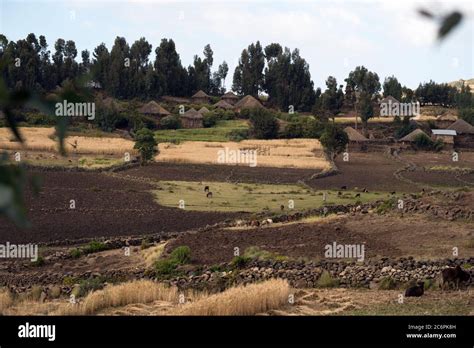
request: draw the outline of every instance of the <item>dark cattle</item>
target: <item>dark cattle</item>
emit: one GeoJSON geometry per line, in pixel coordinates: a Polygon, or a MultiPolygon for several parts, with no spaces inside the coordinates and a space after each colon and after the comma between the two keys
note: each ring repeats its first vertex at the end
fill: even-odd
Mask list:
{"type": "Polygon", "coordinates": [[[205,192],[209,192],[209,186],[205,186],[204,191],[205,192]]]}
{"type": "Polygon", "coordinates": [[[360,198],[361,194],[360,196],[360,193],[357,193],[355,196],[355,198],[360,198]]]}
{"type": "Polygon", "coordinates": [[[459,283],[465,282],[469,281],[470,277],[470,274],[462,269],[458,264],[455,268],[449,268],[442,270],[442,288],[444,289],[447,284],[448,288],[449,288],[451,284],[454,284],[456,289],[459,289],[459,283]]]}
{"type": "Polygon", "coordinates": [[[347,190],[347,186],[345,185],[341,187],[341,190],[347,190]]]}
{"type": "Polygon", "coordinates": [[[366,193],[370,192],[365,188],[363,188],[362,192],[366,193]]]}
{"type": "Polygon", "coordinates": [[[412,287],[408,288],[405,293],[405,297],[419,297],[423,295],[424,293],[424,282],[417,282],[417,285],[412,287]]]}
{"type": "Polygon", "coordinates": [[[280,207],[281,211],[283,211],[285,207],[283,206],[285,205],[281,205],[280,207]]]}
{"type": "Polygon", "coordinates": [[[389,194],[394,195],[397,193],[394,191],[389,194]]]}
{"type": "Polygon", "coordinates": [[[206,196],[208,198],[212,198],[213,195],[212,192],[208,192],[206,196]]]}
{"type": "Polygon", "coordinates": [[[340,196],[343,194],[339,191],[337,195],[340,196]]]}

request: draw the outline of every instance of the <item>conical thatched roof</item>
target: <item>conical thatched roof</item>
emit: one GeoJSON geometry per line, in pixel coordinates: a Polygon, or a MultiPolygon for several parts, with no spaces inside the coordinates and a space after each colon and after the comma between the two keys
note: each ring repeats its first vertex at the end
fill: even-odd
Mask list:
{"type": "Polygon", "coordinates": [[[214,104],[215,107],[224,109],[229,110],[234,108],[234,106],[233,106],[227,102],[223,100],[221,100],[214,104]]]}
{"type": "Polygon", "coordinates": [[[429,137],[425,132],[420,129],[416,129],[404,137],[399,140],[399,141],[406,142],[413,142],[416,138],[418,136],[421,134],[423,134],[429,137]]]}
{"type": "Polygon", "coordinates": [[[471,125],[467,122],[462,119],[459,119],[456,121],[447,128],[447,129],[451,130],[455,130],[457,134],[474,134],[474,126],[471,125]]]}
{"type": "Polygon", "coordinates": [[[150,101],[150,102],[144,105],[139,109],[138,108],[138,112],[145,114],[164,115],[170,115],[170,112],[169,112],[164,108],[160,105],[154,101],[150,101]]]}
{"type": "Polygon", "coordinates": [[[247,95],[238,102],[236,103],[234,107],[239,109],[250,108],[263,108],[263,106],[257,99],[250,95],[247,95]]]}
{"type": "Polygon", "coordinates": [[[222,96],[222,99],[233,99],[237,100],[239,99],[238,96],[233,93],[233,92],[230,91],[226,93],[222,96]]]}
{"type": "Polygon", "coordinates": [[[193,98],[209,98],[209,94],[208,96],[204,91],[200,90],[191,97],[193,98]]]}
{"type": "Polygon", "coordinates": [[[199,113],[203,115],[206,113],[208,113],[211,111],[205,107],[200,107],[202,108],[198,110],[198,114],[199,113]]]}
{"type": "Polygon", "coordinates": [[[191,108],[191,109],[187,111],[183,114],[182,113],[181,117],[186,118],[203,118],[203,116],[197,111],[193,108],[191,108]]]}
{"type": "Polygon", "coordinates": [[[351,141],[358,142],[366,141],[370,140],[360,133],[355,129],[353,127],[347,126],[349,127],[344,128],[344,130],[348,136],[350,142],[351,141]]]}
{"type": "Polygon", "coordinates": [[[104,99],[103,98],[102,102],[104,106],[110,109],[114,109],[118,111],[122,111],[122,108],[120,104],[115,99],[111,97],[108,97],[104,99]]]}
{"type": "Polygon", "coordinates": [[[384,98],[380,100],[380,104],[385,103],[389,103],[390,100],[392,104],[399,103],[400,103],[397,99],[392,96],[388,95],[390,96],[384,97],[384,98]]]}

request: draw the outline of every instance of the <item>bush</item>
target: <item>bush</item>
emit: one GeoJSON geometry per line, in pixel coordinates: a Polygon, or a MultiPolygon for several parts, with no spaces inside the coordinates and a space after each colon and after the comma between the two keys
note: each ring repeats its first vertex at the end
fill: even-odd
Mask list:
{"type": "Polygon", "coordinates": [[[251,258],[244,256],[237,256],[233,258],[231,262],[231,267],[234,269],[240,269],[245,267],[251,260],[251,258]]]}
{"type": "Polygon", "coordinates": [[[252,124],[252,132],[255,138],[260,139],[273,139],[277,138],[278,134],[279,126],[277,120],[271,112],[263,108],[257,109],[252,109],[252,112],[250,116],[250,120],[252,124]]]}
{"type": "Polygon", "coordinates": [[[390,277],[385,277],[380,280],[378,288],[381,290],[392,290],[397,288],[398,286],[397,282],[392,278],[390,277]]]}
{"type": "Polygon", "coordinates": [[[99,252],[107,249],[107,247],[103,242],[95,241],[91,241],[91,242],[86,245],[86,246],[82,248],[83,253],[87,254],[92,253],[99,252]]]}
{"type": "Polygon", "coordinates": [[[236,118],[235,112],[231,110],[225,110],[222,116],[223,121],[224,120],[232,120],[236,118]]]}
{"type": "Polygon", "coordinates": [[[160,127],[163,129],[177,129],[181,128],[181,121],[179,117],[174,115],[170,115],[165,117],[160,121],[160,127]]]}
{"type": "Polygon", "coordinates": [[[474,108],[470,107],[472,108],[468,108],[460,109],[459,112],[459,118],[463,119],[465,121],[474,126],[474,108]]]}
{"type": "Polygon", "coordinates": [[[338,154],[344,151],[349,140],[347,134],[339,127],[333,124],[328,124],[320,138],[320,141],[326,150],[333,154],[333,156],[338,154]]]}
{"type": "Polygon", "coordinates": [[[283,133],[283,137],[288,139],[297,138],[302,138],[304,133],[303,129],[303,125],[301,121],[294,121],[289,123],[288,124],[283,133]]]}
{"type": "Polygon", "coordinates": [[[189,262],[190,260],[191,249],[187,246],[180,246],[173,250],[171,254],[171,258],[175,260],[180,264],[185,264],[189,262]]]}
{"type": "Polygon", "coordinates": [[[105,284],[106,280],[104,277],[94,277],[96,278],[92,278],[80,281],[78,291],[76,294],[78,297],[82,297],[86,295],[90,292],[98,290],[103,288],[105,284]]]}
{"type": "Polygon", "coordinates": [[[337,287],[339,285],[339,281],[332,278],[332,277],[328,271],[324,270],[320,277],[317,281],[316,284],[318,287],[325,288],[337,287]]]}
{"type": "Polygon", "coordinates": [[[414,138],[414,144],[418,149],[429,150],[433,150],[438,151],[442,150],[443,146],[444,146],[443,142],[439,139],[435,141],[432,141],[427,135],[423,134],[420,134],[414,138]]]}
{"type": "Polygon", "coordinates": [[[187,246],[181,246],[174,249],[171,253],[169,257],[159,260],[155,262],[155,272],[157,276],[162,277],[171,277],[178,274],[176,270],[178,266],[185,264],[190,262],[190,258],[191,252],[190,248],[187,246]]]}
{"type": "Polygon", "coordinates": [[[303,128],[303,137],[306,138],[314,138],[319,139],[323,133],[325,129],[326,125],[325,123],[315,119],[309,119],[304,123],[303,128]]]}
{"type": "Polygon", "coordinates": [[[235,129],[227,133],[229,140],[238,142],[248,139],[250,135],[249,134],[249,130],[247,129],[235,129]]]}
{"type": "Polygon", "coordinates": [[[158,153],[158,149],[157,148],[158,144],[155,139],[152,131],[146,128],[143,128],[137,132],[135,136],[135,142],[134,149],[139,150],[141,156],[141,160],[142,164],[146,163],[152,159],[154,155],[158,153]]]}
{"type": "Polygon", "coordinates": [[[210,112],[209,113],[205,113],[203,117],[203,125],[205,128],[209,128],[215,126],[217,122],[217,117],[214,113],[210,112]]]}

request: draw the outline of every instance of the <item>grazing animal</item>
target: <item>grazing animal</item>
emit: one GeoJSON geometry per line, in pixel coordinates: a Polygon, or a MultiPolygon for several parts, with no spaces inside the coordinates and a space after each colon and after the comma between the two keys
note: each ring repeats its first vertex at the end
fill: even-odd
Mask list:
{"type": "Polygon", "coordinates": [[[208,192],[206,196],[208,198],[212,198],[213,195],[212,192],[208,192]]]}
{"type": "Polygon", "coordinates": [[[345,185],[341,187],[341,190],[347,190],[347,186],[345,185]]]}
{"type": "Polygon", "coordinates": [[[355,196],[355,198],[359,198],[361,196],[360,193],[357,193],[355,196]]]}
{"type": "Polygon", "coordinates": [[[420,281],[416,285],[409,288],[405,291],[405,297],[419,297],[423,295],[424,293],[424,282],[420,281]]]}
{"type": "Polygon", "coordinates": [[[444,289],[447,284],[448,288],[449,288],[451,283],[454,284],[456,289],[459,289],[459,283],[465,282],[469,281],[470,277],[470,274],[462,269],[458,264],[456,267],[452,268],[447,268],[441,271],[442,279],[442,288],[444,289]]]}
{"type": "Polygon", "coordinates": [[[283,211],[285,207],[286,206],[282,205],[280,207],[281,211],[283,211]]]}
{"type": "Polygon", "coordinates": [[[370,192],[365,188],[363,188],[362,192],[366,193],[370,192]]]}
{"type": "Polygon", "coordinates": [[[205,192],[209,192],[209,186],[205,186],[204,191],[205,192]]]}
{"type": "Polygon", "coordinates": [[[338,195],[339,196],[343,195],[342,194],[339,190],[338,195]]]}
{"type": "Polygon", "coordinates": [[[397,193],[394,191],[389,194],[394,195],[397,193]]]}

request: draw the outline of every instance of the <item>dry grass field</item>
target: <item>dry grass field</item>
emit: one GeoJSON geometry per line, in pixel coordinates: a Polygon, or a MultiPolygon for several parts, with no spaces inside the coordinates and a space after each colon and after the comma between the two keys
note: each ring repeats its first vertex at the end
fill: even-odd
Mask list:
{"type": "Polygon", "coordinates": [[[89,293],[84,299],[75,304],[70,304],[67,298],[44,302],[30,299],[15,299],[6,291],[0,291],[0,314],[7,315],[94,315],[98,314],[115,315],[253,315],[282,307],[287,303],[290,292],[290,287],[286,280],[273,279],[260,283],[233,287],[221,293],[210,295],[204,292],[189,291],[185,294],[179,292],[177,288],[168,286],[148,280],[142,280],[107,286],[103,289],[89,293]]]}
{"type": "Polygon", "coordinates": [[[241,163],[219,163],[219,151],[239,151],[252,150],[256,151],[256,166],[274,167],[295,168],[327,169],[329,165],[323,154],[322,146],[318,140],[312,139],[292,139],[290,140],[247,140],[240,142],[185,142],[181,144],[163,143],[159,145],[160,153],[156,159],[157,161],[168,162],[190,163],[213,164],[236,164],[249,166],[252,162],[242,160],[241,163]]]}
{"type": "MultiPolygon", "coordinates": [[[[71,153],[76,154],[90,154],[113,155],[118,155],[123,156],[125,152],[135,155],[134,145],[133,141],[124,139],[117,137],[100,137],[78,136],[70,136],[65,139],[66,150],[71,153]]],[[[25,141],[24,145],[14,140],[14,136],[8,128],[0,128],[0,149],[7,150],[21,150],[46,151],[56,153],[58,146],[54,136],[54,128],[50,127],[23,127],[19,129],[25,141]]]]}

